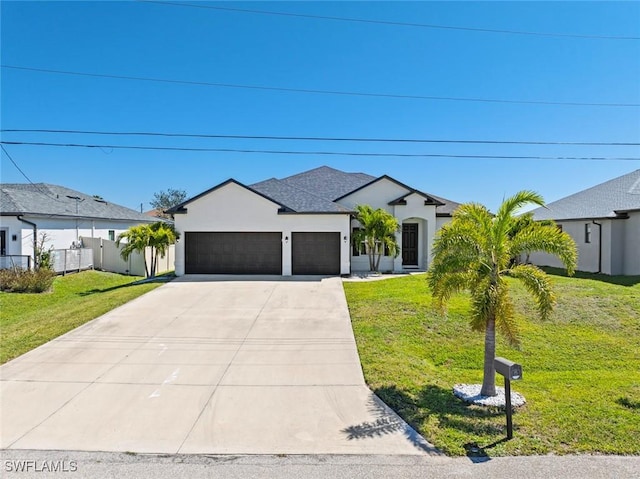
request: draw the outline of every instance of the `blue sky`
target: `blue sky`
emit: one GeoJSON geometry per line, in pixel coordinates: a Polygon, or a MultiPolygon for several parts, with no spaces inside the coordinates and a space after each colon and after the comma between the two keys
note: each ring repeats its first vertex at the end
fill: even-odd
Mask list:
{"type": "MultiPolygon", "coordinates": [[[[362,23],[239,12],[142,2],[3,2],[1,8],[2,65],[198,82],[407,95],[557,102],[640,104],[640,41],[495,33],[362,23]]],[[[453,101],[300,93],[67,75],[1,68],[1,120],[3,129],[54,129],[122,132],[141,131],[197,134],[581,142],[640,142],[640,108],[453,101]]],[[[131,207],[147,209],[154,192],[168,188],[186,189],[189,197],[231,177],[247,184],[272,177],[282,177],[322,165],[374,175],[387,174],[418,189],[460,202],[478,201],[494,209],[504,197],[522,189],[536,189],[548,202],[639,168],[640,161],[605,161],[371,157],[125,150],[6,145],[6,149],[31,180],[63,185],[131,207]]],[[[640,37],[640,2],[190,2],[197,5],[476,28],[591,35],[640,37]]],[[[1,140],[10,141],[276,150],[507,156],[640,157],[639,146],[597,146],[361,143],[133,137],[4,132],[1,140]]],[[[1,167],[2,182],[26,182],[3,153],[1,167]]]]}

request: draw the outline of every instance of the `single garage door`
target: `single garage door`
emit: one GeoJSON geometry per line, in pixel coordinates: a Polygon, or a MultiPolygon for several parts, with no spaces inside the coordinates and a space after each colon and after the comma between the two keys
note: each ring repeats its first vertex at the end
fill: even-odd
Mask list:
{"type": "Polygon", "coordinates": [[[292,274],[331,275],[340,275],[340,232],[292,232],[292,274]]]}
{"type": "Polygon", "coordinates": [[[280,232],[185,232],[185,274],[282,274],[282,244],[280,232]]]}

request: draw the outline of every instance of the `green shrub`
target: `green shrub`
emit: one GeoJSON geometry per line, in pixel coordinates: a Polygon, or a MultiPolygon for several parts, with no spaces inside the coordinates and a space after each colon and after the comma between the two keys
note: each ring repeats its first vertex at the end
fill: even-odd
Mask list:
{"type": "Polygon", "coordinates": [[[0,270],[0,290],[8,292],[27,293],[39,293],[50,290],[56,275],[54,272],[48,269],[31,270],[25,269],[14,268],[10,269],[0,270]]]}

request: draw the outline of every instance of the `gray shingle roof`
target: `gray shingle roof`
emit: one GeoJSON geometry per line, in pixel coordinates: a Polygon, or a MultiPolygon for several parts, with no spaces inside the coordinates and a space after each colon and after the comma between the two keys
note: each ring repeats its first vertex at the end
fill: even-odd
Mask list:
{"type": "Polygon", "coordinates": [[[281,180],[273,178],[265,181],[250,185],[251,188],[299,213],[310,212],[335,212],[339,213],[348,212],[349,210],[331,201],[304,190],[292,186],[281,180]]]}
{"type": "Polygon", "coordinates": [[[436,214],[443,215],[452,215],[453,213],[461,204],[432,194],[430,194],[431,197],[440,202],[445,204],[436,207],[436,214]]]}
{"type": "Polygon", "coordinates": [[[306,171],[280,180],[286,184],[332,201],[374,180],[375,177],[362,173],[348,173],[325,166],[306,171]]]}
{"type": "Polygon", "coordinates": [[[147,216],[132,209],[102,200],[97,200],[91,196],[62,186],[43,183],[36,184],[0,184],[0,212],[4,215],[10,214],[23,215],[37,215],[90,218],[135,221],[146,223],[157,221],[158,219],[147,216]]]}
{"type": "MultiPolygon", "coordinates": [[[[281,179],[274,178],[250,185],[249,187],[296,212],[333,213],[342,213],[350,211],[335,201],[348,194],[380,179],[364,173],[349,173],[325,166],[314,169],[281,179]]],[[[451,214],[460,204],[432,195],[427,195],[445,204],[437,206],[436,213],[441,214],[451,214]]],[[[408,193],[416,190],[406,187],[408,193]]]]}
{"type": "Polygon", "coordinates": [[[621,212],[640,209],[640,169],[631,172],[548,204],[546,208],[538,208],[532,211],[536,220],[549,219],[561,220],[572,219],[582,219],[615,217],[617,212],[621,212]]]}

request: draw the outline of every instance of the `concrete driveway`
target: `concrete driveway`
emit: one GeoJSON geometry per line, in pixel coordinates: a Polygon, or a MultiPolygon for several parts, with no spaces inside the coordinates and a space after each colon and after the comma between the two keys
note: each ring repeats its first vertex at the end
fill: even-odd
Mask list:
{"type": "Polygon", "coordinates": [[[242,278],[190,276],[173,281],[89,323],[0,367],[0,447],[12,449],[41,449],[162,453],[242,454],[416,454],[435,453],[432,447],[369,391],[364,382],[340,278],[242,278]]]}

